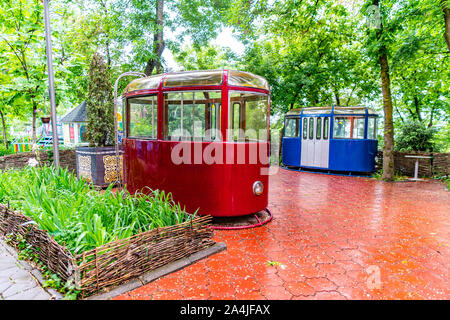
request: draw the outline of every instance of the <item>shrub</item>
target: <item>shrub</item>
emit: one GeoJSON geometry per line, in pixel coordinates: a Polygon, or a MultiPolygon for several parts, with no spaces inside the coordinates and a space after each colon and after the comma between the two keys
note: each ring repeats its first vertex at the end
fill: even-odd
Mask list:
{"type": "Polygon", "coordinates": [[[87,123],[86,136],[91,146],[100,147],[112,144],[114,137],[114,101],[113,92],[108,69],[101,55],[97,53],[95,53],[92,58],[89,70],[87,103],[86,108],[87,123]]]}
{"type": "Polygon", "coordinates": [[[395,141],[395,146],[396,150],[401,151],[435,151],[435,146],[433,140],[436,131],[433,127],[429,128],[424,123],[417,121],[409,121],[402,125],[399,129],[400,129],[395,141]]]}
{"type": "Polygon", "coordinates": [[[6,147],[2,144],[0,144],[0,156],[9,155],[7,154],[11,154],[14,152],[10,151],[12,150],[6,147]]]}

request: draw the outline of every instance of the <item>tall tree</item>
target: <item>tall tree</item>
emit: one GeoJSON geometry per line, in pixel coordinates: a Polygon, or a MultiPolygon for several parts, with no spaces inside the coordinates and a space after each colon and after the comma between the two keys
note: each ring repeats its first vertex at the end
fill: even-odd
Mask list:
{"type": "Polygon", "coordinates": [[[381,78],[382,99],[384,115],[384,134],[383,157],[383,174],[382,178],[387,181],[393,180],[395,176],[394,161],[394,135],[393,108],[391,90],[391,83],[388,56],[390,54],[388,50],[388,43],[391,36],[389,33],[394,32],[395,24],[391,23],[391,30],[386,30],[385,22],[388,15],[387,8],[380,7],[379,0],[372,0],[366,3],[365,10],[368,25],[367,32],[367,42],[370,47],[370,52],[372,57],[378,65],[381,78]]]}
{"type": "Polygon", "coordinates": [[[450,51],[450,5],[448,0],[441,0],[440,3],[441,4],[444,18],[444,26],[445,24],[444,33],[444,38],[446,42],[449,53],[450,51]]]}
{"type": "Polygon", "coordinates": [[[31,106],[32,112],[32,139],[35,144],[37,138],[36,133],[36,123],[39,99],[41,98],[44,88],[42,80],[45,76],[45,65],[42,45],[43,41],[42,6],[41,1],[37,0],[6,0],[1,8],[2,22],[2,35],[0,40],[7,48],[6,56],[15,62],[9,65],[9,72],[15,76],[10,78],[11,83],[9,85],[14,87],[19,94],[15,95],[16,99],[15,103],[21,103],[27,106],[31,106]]]}

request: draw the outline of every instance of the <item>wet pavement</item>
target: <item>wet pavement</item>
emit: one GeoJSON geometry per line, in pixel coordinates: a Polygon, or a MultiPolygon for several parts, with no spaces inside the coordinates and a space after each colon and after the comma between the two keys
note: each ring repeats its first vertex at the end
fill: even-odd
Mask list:
{"type": "Polygon", "coordinates": [[[54,297],[42,287],[37,279],[32,274],[33,269],[27,262],[18,260],[13,248],[9,247],[3,240],[0,240],[0,300],[45,300],[54,299],[54,297]]]}
{"type": "Polygon", "coordinates": [[[387,183],[367,178],[339,176],[281,170],[270,178],[269,207],[274,216],[273,221],[263,227],[236,231],[215,231],[215,240],[226,244],[229,249],[118,297],[115,299],[450,299],[450,194],[442,183],[436,181],[387,183]]]}

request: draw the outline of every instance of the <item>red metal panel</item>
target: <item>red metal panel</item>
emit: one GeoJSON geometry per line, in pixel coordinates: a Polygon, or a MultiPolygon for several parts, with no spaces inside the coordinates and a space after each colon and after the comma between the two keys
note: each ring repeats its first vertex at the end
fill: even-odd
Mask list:
{"type": "MultiPolygon", "coordinates": [[[[125,94],[123,98],[158,93],[158,129],[157,140],[142,140],[123,138],[124,152],[124,181],[129,191],[133,193],[146,187],[163,190],[171,192],[175,201],[186,207],[187,212],[194,212],[199,209],[198,213],[202,215],[209,214],[216,216],[234,216],[250,214],[266,209],[268,202],[268,175],[262,174],[261,169],[268,169],[268,142],[252,143],[245,143],[227,142],[226,131],[228,127],[228,110],[229,90],[246,91],[256,92],[270,94],[268,90],[245,87],[228,86],[227,79],[228,72],[224,69],[224,80],[222,86],[195,86],[172,88],[165,88],[161,85],[166,77],[162,77],[160,85],[158,89],[136,91],[125,94]],[[222,105],[221,110],[221,131],[224,141],[216,142],[182,142],[186,147],[191,148],[190,163],[175,164],[172,157],[172,150],[181,142],[163,141],[164,107],[163,92],[174,91],[190,91],[192,90],[221,90],[222,105]],[[222,156],[218,157],[219,163],[207,164],[201,155],[212,146],[223,150],[222,156]],[[264,186],[264,193],[258,197],[253,194],[253,183],[260,180],[264,186]],[[256,163],[255,156],[249,156],[250,150],[257,151],[256,163]],[[195,164],[195,155],[202,163],[195,164]],[[194,150],[199,150],[200,154],[196,154],[194,150]],[[246,154],[242,159],[242,152],[246,154]],[[238,162],[244,160],[243,165],[238,162]]],[[[129,117],[127,112],[127,123],[129,117]]]]}
{"type": "Polygon", "coordinates": [[[199,209],[198,213],[202,215],[209,214],[216,216],[235,216],[255,213],[267,207],[268,201],[268,175],[261,175],[261,169],[269,167],[258,160],[256,164],[249,164],[249,148],[262,147],[265,143],[247,143],[197,142],[182,142],[193,149],[190,158],[192,164],[175,164],[171,158],[172,150],[179,142],[151,140],[124,139],[124,181],[129,191],[133,193],[146,187],[163,190],[171,192],[175,201],[186,207],[187,212],[194,212],[199,209]],[[208,145],[214,145],[218,148],[223,147],[223,157],[218,157],[222,163],[207,164],[203,163],[199,164],[194,164],[194,151],[196,147],[203,152],[208,145]],[[254,181],[261,181],[265,187],[262,195],[255,196],[252,189],[254,181]],[[238,147],[245,149],[245,164],[238,164],[238,147]],[[227,153],[234,160],[232,165],[226,163],[227,153]]]}

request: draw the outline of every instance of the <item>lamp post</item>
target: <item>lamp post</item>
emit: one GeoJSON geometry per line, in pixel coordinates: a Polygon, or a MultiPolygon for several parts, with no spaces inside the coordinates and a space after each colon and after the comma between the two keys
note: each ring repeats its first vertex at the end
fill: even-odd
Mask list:
{"type": "Polygon", "coordinates": [[[49,85],[49,94],[51,110],[51,115],[53,146],[53,150],[54,166],[58,169],[60,164],[59,159],[59,139],[57,129],[56,109],[55,100],[54,80],[53,67],[52,53],[51,34],[50,26],[49,9],[49,0],[43,0],[44,10],[45,35],[46,43],[46,50],[48,71],[49,85]]]}

